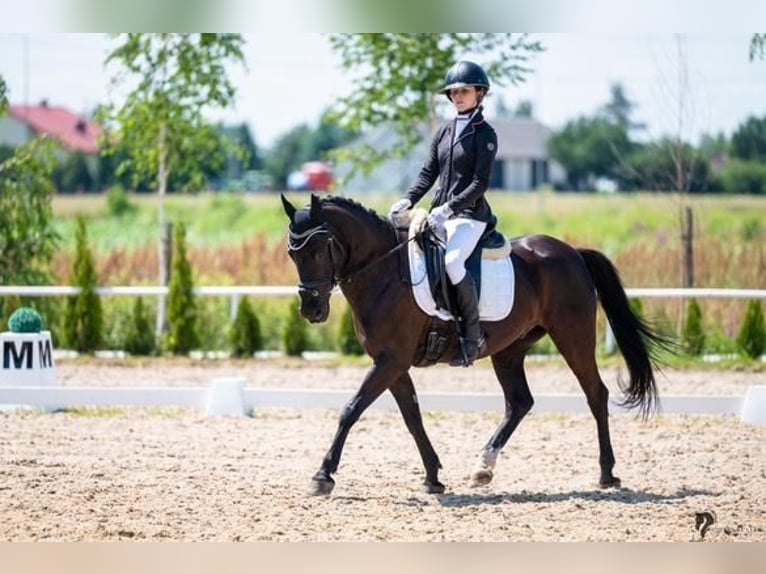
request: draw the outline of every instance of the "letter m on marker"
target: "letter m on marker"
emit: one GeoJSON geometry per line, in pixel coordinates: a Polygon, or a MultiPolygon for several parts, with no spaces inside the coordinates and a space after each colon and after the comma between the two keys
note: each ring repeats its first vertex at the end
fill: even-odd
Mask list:
{"type": "Polygon", "coordinates": [[[46,339],[47,340],[40,340],[38,343],[39,347],[40,367],[43,368],[48,368],[52,367],[52,350],[50,340],[46,339]]]}
{"type": "Polygon", "coordinates": [[[4,341],[3,358],[3,368],[6,369],[10,368],[11,359],[13,360],[13,364],[15,369],[24,368],[31,369],[33,361],[33,348],[31,340],[22,342],[20,352],[17,351],[14,341],[4,341]],[[26,358],[26,366],[23,365],[26,358]]]}

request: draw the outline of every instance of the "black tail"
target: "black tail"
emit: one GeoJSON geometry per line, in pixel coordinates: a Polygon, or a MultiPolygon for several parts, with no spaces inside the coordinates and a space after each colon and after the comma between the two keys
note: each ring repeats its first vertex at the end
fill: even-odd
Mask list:
{"type": "Polygon", "coordinates": [[[596,289],[619,348],[626,362],[630,376],[630,381],[627,387],[621,384],[621,388],[625,395],[622,405],[631,408],[639,407],[642,415],[646,416],[657,408],[658,398],[653,366],[656,361],[656,354],[659,349],[670,349],[673,345],[666,337],[656,332],[652,326],[634,313],[630,306],[618,273],[611,261],[603,254],[597,251],[588,249],[578,249],[586,264],[593,279],[596,289]]]}

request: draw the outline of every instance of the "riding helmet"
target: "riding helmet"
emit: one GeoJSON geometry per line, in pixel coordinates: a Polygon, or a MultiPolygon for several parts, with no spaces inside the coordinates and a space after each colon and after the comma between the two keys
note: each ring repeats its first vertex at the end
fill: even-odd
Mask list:
{"type": "Polygon", "coordinates": [[[447,72],[441,92],[449,98],[449,90],[456,88],[467,86],[474,86],[483,88],[487,92],[491,86],[487,75],[483,68],[474,62],[464,60],[458,62],[447,72]]]}

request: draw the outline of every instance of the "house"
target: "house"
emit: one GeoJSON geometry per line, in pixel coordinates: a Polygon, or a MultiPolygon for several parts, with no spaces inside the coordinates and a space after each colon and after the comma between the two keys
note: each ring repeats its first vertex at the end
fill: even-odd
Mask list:
{"type": "Polygon", "coordinates": [[[71,153],[79,152],[87,156],[97,156],[99,152],[99,138],[101,134],[101,129],[97,124],[64,108],[51,106],[44,100],[38,106],[10,105],[8,117],[0,118],[0,145],[8,145],[14,147],[24,144],[39,135],[48,135],[57,141],[63,149],[71,153]]]}
{"type": "Polygon", "coordinates": [[[10,105],[8,116],[0,117],[0,146],[18,147],[41,135],[45,135],[57,142],[56,155],[61,162],[73,154],[81,154],[91,178],[95,179],[98,172],[100,127],[95,123],[64,108],[51,106],[44,100],[37,106],[10,105]]]}
{"type": "MultiPolygon", "coordinates": [[[[565,170],[548,156],[547,141],[553,132],[535,118],[498,118],[489,120],[496,131],[498,139],[498,149],[489,184],[490,189],[513,191],[531,191],[545,185],[556,185],[564,182],[566,178],[565,170]]],[[[427,156],[430,143],[429,131],[424,125],[418,128],[423,139],[404,157],[388,159],[368,175],[356,175],[340,186],[350,192],[387,191],[404,192],[414,181],[427,156]]],[[[396,131],[387,126],[380,126],[360,138],[353,146],[368,145],[377,150],[391,149],[397,140],[396,131]]],[[[341,181],[349,171],[349,167],[339,163],[335,170],[341,181]]]]}

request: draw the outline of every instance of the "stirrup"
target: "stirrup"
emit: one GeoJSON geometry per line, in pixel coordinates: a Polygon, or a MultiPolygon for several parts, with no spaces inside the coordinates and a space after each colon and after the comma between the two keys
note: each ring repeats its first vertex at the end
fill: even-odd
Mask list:
{"type": "Polygon", "coordinates": [[[465,367],[471,366],[476,359],[480,356],[485,349],[486,345],[486,337],[482,334],[475,343],[471,342],[461,336],[459,340],[460,346],[460,350],[450,362],[450,366],[465,367]],[[467,348],[470,346],[475,346],[475,354],[473,353],[469,354],[467,348]]]}

